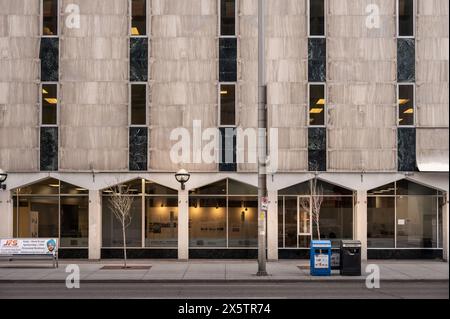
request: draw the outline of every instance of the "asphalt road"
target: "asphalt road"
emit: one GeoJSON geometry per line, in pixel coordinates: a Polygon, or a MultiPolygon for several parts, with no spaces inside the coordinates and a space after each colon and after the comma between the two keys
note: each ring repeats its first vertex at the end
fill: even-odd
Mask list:
{"type": "Polygon", "coordinates": [[[359,299],[390,299],[394,298],[449,299],[449,281],[441,282],[381,282],[381,289],[367,289],[364,283],[352,282],[328,282],[280,283],[235,283],[221,284],[207,283],[203,284],[187,283],[176,284],[146,283],[81,283],[80,289],[67,289],[64,283],[0,283],[0,299],[11,298],[41,298],[48,299],[59,298],[94,299],[99,298],[103,299],[118,298],[122,299],[133,298],[168,299],[187,299],[191,298],[206,299],[216,298],[231,299],[359,299]]]}

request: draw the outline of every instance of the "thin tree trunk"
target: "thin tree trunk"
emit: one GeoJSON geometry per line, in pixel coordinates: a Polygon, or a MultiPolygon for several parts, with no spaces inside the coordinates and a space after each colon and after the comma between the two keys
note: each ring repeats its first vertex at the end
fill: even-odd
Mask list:
{"type": "Polygon", "coordinates": [[[126,238],[125,225],[125,221],[122,222],[123,235],[123,239],[124,255],[124,267],[126,270],[127,266],[127,253],[126,238]]]}

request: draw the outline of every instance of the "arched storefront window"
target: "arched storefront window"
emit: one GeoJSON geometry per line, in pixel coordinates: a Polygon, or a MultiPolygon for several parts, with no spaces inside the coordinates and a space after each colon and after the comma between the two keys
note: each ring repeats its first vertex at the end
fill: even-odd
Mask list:
{"type": "Polygon", "coordinates": [[[368,222],[367,226],[368,232],[368,248],[442,248],[442,207],[444,198],[442,192],[407,180],[402,180],[374,189],[368,192],[367,210],[368,222]]]}
{"type": "MultiPolygon", "coordinates": [[[[145,247],[154,248],[177,248],[178,228],[178,193],[177,191],[144,179],[138,179],[126,183],[122,183],[129,191],[128,196],[134,197],[131,210],[132,220],[130,225],[126,231],[128,247],[139,248],[145,247]]],[[[103,248],[119,248],[123,246],[122,230],[120,222],[116,218],[111,210],[111,206],[110,201],[112,190],[104,189],[102,199],[102,212],[103,216],[102,223],[103,248]]]]}
{"type": "MultiPolygon", "coordinates": [[[[295,185],[279,191],[278,204],[278,235],[279,248],[309,248],[311,239],[318,239],[318,234],[317,229],[311,218],[311,211],[304,208],[310,204],[311,196],[310,181],[295,185]],[[301,204],[306,202],[306,205],[301,204]]],[[[322,195],[323,201],[321,205],[319,227],[320,225],[320,239],[327,239],[332,241],[333,246],[338,246],[341,239],[353,239],[353,221],[354,199],[354,191],[319,180],[317,182],[317,188],[322,190],[322,195]]]]}
{"type": "Polygon", "coordinates": [[[234,248],[257,247],[257,225],[258,221],[257,210],[257,188],[253,186],[235,181],[231,179],[226,179],[191,191],[189,199],[189,243],[192,248],[212,247],[217,248],[234,248]]]}
{"type": "Polygon", "coordinates": [[[39,182],[13,190],[14,210],[14,237],[25,238],[44,238],[51,237],[60,239],[60,248],[66,248],[74,247],[81,248],[88,248],[88,243],[89,207],[88,190],[51,178],[39,182]]]}

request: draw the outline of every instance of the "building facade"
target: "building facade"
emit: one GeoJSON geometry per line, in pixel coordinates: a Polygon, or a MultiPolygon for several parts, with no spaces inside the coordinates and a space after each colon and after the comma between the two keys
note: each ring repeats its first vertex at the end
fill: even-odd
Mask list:
{"type": "MultiPolygon", "coordinates": [[[[251,147],[257,124],[258,81],[257,0],[0,0],[0,168],[8,173],[5,190],[0,190],[0,237],[55,237],[60,239],[60,256],[96,259],[120,257],[123,241],[118,223],[111,210],[112,187],[125,184],[132,199],[132,219],[126,238],[130,258],[257,258],[257,230],[258,210],[255,150],[251,147]],[[173,174],[183,168],[192,174],[183,190],[173,174]]],[[[363,246],[363,258],[448,258],[449,78],[448,0],[266,0],[266,28],[265,59],[271,172],[268,176],[267,251],[268,259],[307,258],[309,244],[319,233],[311,213],[311,181],[316,180],[321,200],[320,235],[338,245],[339,239],[359,239],[363,246]]]]}

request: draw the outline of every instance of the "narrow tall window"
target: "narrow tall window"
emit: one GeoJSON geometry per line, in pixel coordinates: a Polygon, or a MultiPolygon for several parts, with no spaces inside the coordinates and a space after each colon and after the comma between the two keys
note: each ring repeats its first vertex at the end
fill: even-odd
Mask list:
{"type": "Polygon", "coordinates": [[[398,126],[414,126],[415,122],[414,120],[415,110],[414,88],[414,84],[402,84],[398,86],[398,126]]]}
{"type": "Polygon", "coordinates": [[[326,109],[325,84],[309,84],[309,126],[324,126],[325,124],[326,109]]]}
{"type": "Polygon", "coordinates": [[[136,36],[142,36],[147,34],[146,19],[146,0],[131,0],[132,2],[131,8],[132,10],[131,33],[131,35],[136,36]]]}
{"type": "Polygon", "coordinates": [[[309,36],[318,37],[325,36],[325,0],[309,0],[309,36]]]}
{"type": "Polygon", "coordinates": [[[58,108],[59,104],[58,95],[59,67],[59,49],[58,26],[58,0],[41,0],[41,7],[42,12],[41,23],[42,28],[41,32],[39,58],[40,60],[40,79],[41,83],[40,90],[40,150],[39,165],[41,171],[57,171],[58,169],[59,138],[58,119],[58,108]]]}
{"type": "Polygon", "coordinates": [[[235,112],[236,106],[236,99],[235,84],[221,84],[220,87],[220,126],[232,126],[236,125],[236,116],[235,112]]]}
{"type": "Polygon", "coordinates": [[[133,127],[133,125],[141,125],[145,126],[147,124],[146,117],[146,84],[131,84],[131,106],[130,123],[133,127]]]}
{"type": "Polygon", "coordinates": [[[41,89],[41,123],[43,126],[52,125],[58,125],[58,103],[57,84],[42,84],[41,89]]]}
{"type": "Polygon", "coordinates": [[[42,35],[47,36],[58,36],[58,0],[43,0],[42,5],[43,18],[42,29],[42,35]]]}
{"type": "Polygon", "coordinates": [[[219,103],[218,113],[221,138],[219,146],[220,150],[219,171],[237,171],[236,158],[236,90],[238,77],[237,56],[238,40],[236,32],[236,0],[219,0],[219,93],[219,103]]]}
{"type": "Polygon", "coordinates": [[[398,37],[414,37],[414,17],[415,13],[414,6],[414,0],[398,0],[397,5],[398,3],[398,37]]]}
{"type": "Polygon", "coordinates": [[[220,36],[236,36],[236,0],[220,0],[221,5],[220,10],[220,36]]]}

